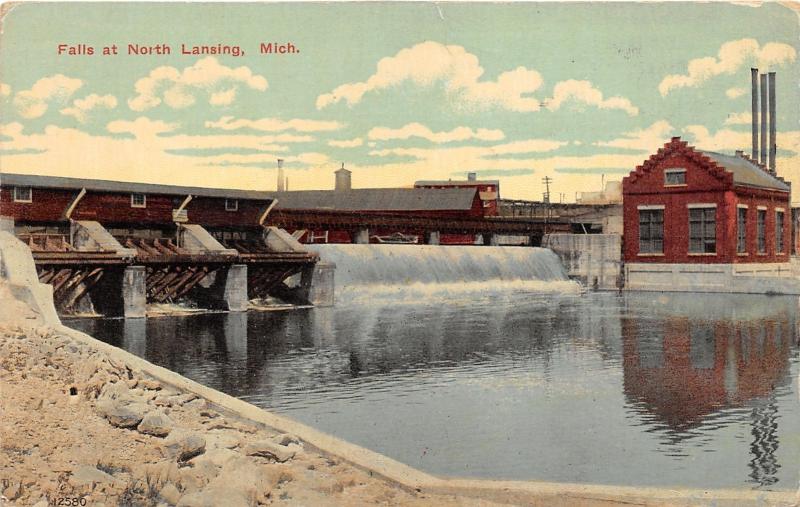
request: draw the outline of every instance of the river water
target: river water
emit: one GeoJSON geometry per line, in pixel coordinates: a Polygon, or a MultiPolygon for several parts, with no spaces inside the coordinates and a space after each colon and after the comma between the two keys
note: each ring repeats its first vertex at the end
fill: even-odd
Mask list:
{"type": "MultiPolygon", "coordinates": [[[[322,253],[337,263],[337,307],[277,312],[222,313],[129,320],[73,319],[67,324],[206,385],[290,417],[423,470],[440,475],[644,486],[727,487],[796,490],[800,471],[800,354],[798,298],[738,295],[578,293],[546,250],[502,248],[496,255],[524,256],[530,264],[522,273],[485,271],[485,253],[447,251],[463,247],[440,247],[449,256],[462,256],[465,269],[487,274],[471,279],[456,271],[433,283],[426,269],[413,263],[384,284],[371,252],[342,246],[322,253]],[[519,277],[535,271],[535,280],[522,282],[519,277]],[[369,257],[373,271],[357,268],[369,257]]],[[[388,264],[418,247],[393,246],[378,256],[393,251],[388,264]]],[[[435,259],[429,261],[432,270],[440,269],[435,259]]]]}

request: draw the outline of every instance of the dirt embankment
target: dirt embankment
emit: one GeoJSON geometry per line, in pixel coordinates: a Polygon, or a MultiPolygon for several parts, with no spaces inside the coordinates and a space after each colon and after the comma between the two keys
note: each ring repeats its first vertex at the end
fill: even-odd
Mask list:
{"type": "Polygon", "coordinates": [[[293,505],[487,505],[476,500],[444,496],[425,496],[408,492],[351,466],[304,448],[302,440],[221,413],[193,394],[181,392],[138,373],[90,345],[46,327],[36,327],[32,316],[31,327],[0,325],[0,487],[4,502],[14,505],[103,505],[249,506],[278,504],[293,505]]]}

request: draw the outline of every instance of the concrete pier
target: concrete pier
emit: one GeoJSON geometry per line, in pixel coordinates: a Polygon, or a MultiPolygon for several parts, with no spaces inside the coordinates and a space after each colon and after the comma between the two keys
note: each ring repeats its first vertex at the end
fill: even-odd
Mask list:
{"type": "Polygon", "coordinates": [[[559,257],[568,275],[591,289],[598,290],[617,290],[621,284],[622,269],[621,248],[621,236],[614,234],[549,234],[544,237],[542,245],[554,251],[559,257]]]}
{"type": "Polygon", "coordinates": [[[249,305],[248,290],[248,266],[243,264],[233,264],[226,267],[222,267],[199,284],[199,290],[194,291],[194,298],[197,303],[205,308],[224,310],[238,312],[246,311],[249,305]]]}
{"type": "Polygon", "coordinates": [[[146,316],[146,268],[143,266],[129,266],[124,269],[121,289],[122,305],[122,315],[126,318],[142,318],[146,316]]]}
{"type": "Polygon", "coordinates": [[[353,239],[353,243],[358,244],[369,244],[369,229],[365,228],[357,230],[355,234],[353,239]]]}

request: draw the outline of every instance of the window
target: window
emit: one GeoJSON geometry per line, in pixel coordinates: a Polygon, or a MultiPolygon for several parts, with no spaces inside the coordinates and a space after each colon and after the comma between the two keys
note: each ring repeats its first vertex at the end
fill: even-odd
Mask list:
{"type": "Polygon", "coordinates": [[[686,185],[686,169],[668,169],[664,171],[665,186],[673,186],[686,185]]]}
{"type": "Polygon", "coordinates": [[[238,200],[236,199],[225,199],[225,210],[228,211],[237,211],[238,209],[238,200]]]}
{"type": "Polygon", "coordinates": [[[712,254],[716,253],[716,225],[715,221],[716,207],[695,207],[689,209],[689,254],[712,254]]]}
{"type": "Polygon", "coordinates": [[[15,202],[32,203],[32,187],[13,187],[13,199],[15,202]]]}
{"type": "Polygon", "coordinates": [[[776,253],[784,253],[784,211],[778,210],[776,213],[775,231],[776,233],[776,253]]]}
{"type": "Polygon", "coordinates": [[[757,212],[757,222],[758,254],[766,254],[766,209],[758,209],[757,212]]]}
{"type": "Polygon", "coordinates": [[[639,254],[659,254],[663,253],[663,223],[664,209],[639,209],[639,254]]]}
{"type": "Polygon", "coordinates": [[[131,193],[131,207],[140,208],[146,208],[146,198],[145,194],[139,193],[131,193]]]}
{"type": "Polygon", "coordinates": [[[737,253],[747,253],[746,236],[746,227],[747,211],[747,207],[742,206],[737,209],[737,253]]]}

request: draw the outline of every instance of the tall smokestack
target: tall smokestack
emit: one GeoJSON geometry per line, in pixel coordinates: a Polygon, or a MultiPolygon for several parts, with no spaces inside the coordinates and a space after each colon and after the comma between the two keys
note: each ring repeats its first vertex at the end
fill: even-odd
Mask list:
{"type": "Polygon", "coordinates": [[[766,167],[767,161],[767,97],[766,92],[767,94],[766,74],[760,74],[760,109],[761,113],[760,118],[761,118],[760,125],[760,156],[759,160],[762,165],[766,167]]]}
{"type": "Polygon", "coordinates": [[[758,160],[758,128],[759,124],[758,103],[758,68],[751,68],[752,108],[751,116],[752,126],[752,160],[758,160]]]}
{"type": "Polygon", "coordinates": [[[769,113],[769,170],[772,175],[776,175],[776,151],[777,147],[776,140],[776,114],[775,91],[775,72],[768,72],[768,91],[769,113]]]}
{"type": "Polygon", "coordinates": [[[283,168],[283,164],[284,160],[282,159],[277,159],[278,168],[277,183],[277,191],[280,192],[285,191],[285,181],[283,168]]]}

